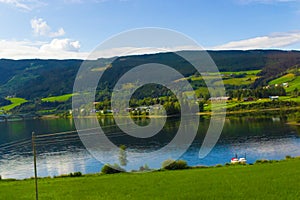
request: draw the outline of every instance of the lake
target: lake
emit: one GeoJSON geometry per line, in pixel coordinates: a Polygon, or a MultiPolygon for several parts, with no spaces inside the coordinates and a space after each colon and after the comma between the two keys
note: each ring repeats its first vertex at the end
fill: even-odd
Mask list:
{"type": "MultiPolygon", "coordinates": [[[[73,119],[37,119],[32,120],[0,122],[0,175],[4,178],[15,178],[19,179],[33,177],[33,163],[31,139],[31,135],[33,131],[40,137],[36,140],[38,169],[38,176],[44,177],[70,173],[78,171],[85,173],[95,173],[100,171],[103,164],[92,156],[86,149],[82,143],[76,131],[73,119]],[[63,134],[60,132],[67,132],[63,134]]],[[[287,116],[281,114],[275,115],[262,114],[258,115],[239,116],[235,115],[226,118],[224,127],[221,136],[212,151],[203,159],[199,159],[199,151],[210,121],[208,116],[200,117],[198,133],[189,148],[180,158],[187,161],[189,165],[193,166],[198,165],[208,165],[224,164],[237,154],[240,158],[246,155],[248,163],[252,163],[259,159],[282,159],[287,155],[296,156],[300,156],[300,127],[286,124],[287,116]]],[[[163,128],[157,135],[144,139],[129,137],[118,128],[112,118],[101,118],[98,123],[102,126],[105,133],[110,140],[117,145],[123,144],[127,146],[128,151],[137,152],[152,152],[163,147],[170,142],[176,133],[180,122],[180,118],[168,118],[163,128]]],[[[135,123],[142,126],[146,126],[152,119],[154,124],[160,126],[163,120],[159,118],[155,119],[135,118],[135,123]]],[[[181,147],[179,145],[163,152],[163,157],[172,157],[181,147]]],[[[158,168],[162,163],[155,163],[155,158],[152,163],[143,163],[148,165],[152,168],[158,168]]],[[[187,131],[194,124],[186,124],[187,131]]],[[[82,119],[84,123],[91,119],[82,119]]]]}

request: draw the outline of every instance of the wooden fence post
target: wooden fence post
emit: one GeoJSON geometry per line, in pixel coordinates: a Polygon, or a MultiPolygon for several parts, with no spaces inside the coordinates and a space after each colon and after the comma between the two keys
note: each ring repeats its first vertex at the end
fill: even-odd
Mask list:
{"type": "Polygon", "coordinates": [[[35,139],[36,137],[34,132],[32,132],[32,147],[33,151],[34,163],[34,168],[35,184],[35,188],[36,200],[38,200],[38,184],[37,169],[36,156],[36,152],[35,139]]]}

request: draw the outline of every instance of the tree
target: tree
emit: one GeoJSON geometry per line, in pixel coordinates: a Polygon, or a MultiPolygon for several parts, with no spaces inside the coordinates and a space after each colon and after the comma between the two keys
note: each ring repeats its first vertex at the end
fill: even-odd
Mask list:
{"type": "Polygon", "coordinates": [[[120,148],[119,153],[119,161],[121,166],[126,166],[128,161],[127,158],[126,150],[126,146],[124,145],[120,145],[119,150],[120,148]]]}

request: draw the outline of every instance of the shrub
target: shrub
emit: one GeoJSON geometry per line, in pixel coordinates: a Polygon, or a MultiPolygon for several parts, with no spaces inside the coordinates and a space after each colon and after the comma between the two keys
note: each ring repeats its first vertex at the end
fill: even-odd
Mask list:
{"type": "MultiPolygon", "coordinates": [[[[80,172],[73,172],[75,173],[63,174],[56,176],[53,177],[55,178],[59,178],[74,177],[78,177],[82,176],[82,173],[80,172]]],[[[48,177],[46,178],[50,178],[52,177],[48,177]]]]}
{"type": "Polygon", "coordinates": [[[216,164],[218,165],[215,165],[215,167],[222,167],[224,165],[220,164],[216,164]]]}
{"type": "Polygon", "coordinates": [[[182,160],[174,161],[176,160],[169,159],[165,161],[162,164],[162,168],[168,170],[172,170],[187,169],[190,167],[188,166],[186,161],[182,160]]]}
{"type": "Polygon", "coordinates": [[[63,178],[70,177],[70,174],[60,174],[62,175],[54,176],[54,178],[63,178]]]}
{"type": "Polygon", "coordinates": [[[139,170],[139,171],[143,172],[141,171],[150,171],[150,169],[148,165],[146,163],[145,165],[140,167],[139,170]]]}
{"type": "Polygon", "coordinates": [[[269,161],[265,159],[261,159],[263,160],[257,160],[256,159],[255,164],[258,164],[269,163],[269,161]]]}
{"type": "Polygon", "coordinates": [[[168,160],[163,161],[162,165],[162,169],[166,169],[169,165],[175,162],[176,161],[172,159],[168,159],[168,160]]]}
{"type": "Polygon", "coordinates": [[[73,172],[75,173],[70,173],[70,177],[78,177],[82,176],[82,173],[80,172],[73,172]]]}
{"type": "Polygon", "coordinates": [[[285,158],[286,160],[294,158],[292,156],[288,155],[286,155],[285,158]]]}
{"type": "Polygon", "coordinates": [[[106,164],[102,167],[101,172],[104,174],[112,174],[124,172],[126,171],[119,166],[120,165],[115,164],[112,166],[108,164],[106,164]]]}

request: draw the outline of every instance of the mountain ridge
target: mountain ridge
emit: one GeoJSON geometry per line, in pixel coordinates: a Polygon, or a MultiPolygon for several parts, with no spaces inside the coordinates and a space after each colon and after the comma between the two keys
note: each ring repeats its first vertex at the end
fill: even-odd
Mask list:
{"type": "MultiPolygon", "coordinates": [[[[51,96],[57,96],[72,93],[74,81],[78,70],[83,61],[78,59],[68,59],[64,60],[50,59],[32,59],[20,60],[0,59],[0,97],[12,96],[16,96],[32,100],[38,98],[43,98],[51,96]]],[[[267,82],[282,75],[287,69],[296,65],[300,64],[300,51],[268,50],[225,50],[223,51],[207,51],[218,67],[220,71],[229,71],[262,70],[260,74],[262,77],[256,80],[252,87],[257,87],[268,84],[267,82]]],[[[196,72],[194,68],[187,62],[173,53],[161,53],[141,55],[125,56],[113,58],[103,58],[96,61],[87,61],[92,63],[97,61],[97,66],[104,67],[113,60],[112,67],[108,68],[103,75],[103,79],[105,83],[100,89],[113,87],[116,80],[129,70],[138,65],[145,63],[158,62],[173,67],[185,76],[190,76],[196,72]]],[[[188,51],[193,55],[197,56],[196,51],[188,51]]]]}

